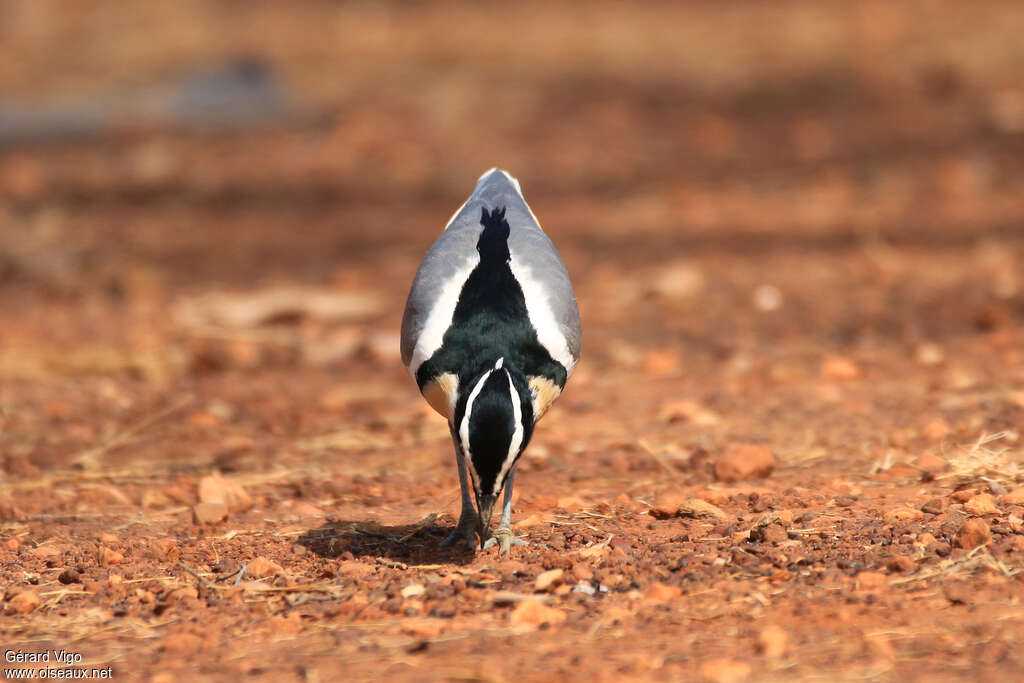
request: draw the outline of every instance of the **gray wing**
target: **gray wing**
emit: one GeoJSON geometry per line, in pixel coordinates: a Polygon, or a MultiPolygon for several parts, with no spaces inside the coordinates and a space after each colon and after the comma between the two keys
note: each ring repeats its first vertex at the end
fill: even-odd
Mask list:
{"type": "Polygon", "coordinates": [[[403,362],[408,368],[413,361],[416,347],[432,313],[438,305],[450,304],[444,327],[449,323],[462,284],[478,260],[476,245],[483,227],[480,222],[482,208],[506,207],[505,218],[510,226],[509,248],[514,260],[528,266],[531,278],[541,291],[559,332],[564,339],[573,363],[579,358],[581,341],[579,312],[571,282],[563,261],[551,241],[543,231],[522,195],[517,180],[503,170],[491,169],[480,178],[473,193],[452,218],[444,231],[428,252],[418,270],[411,289],[402,322],[401,353],[403,362]],[[450,301],[453,288],[456,301],[450,301]]]}

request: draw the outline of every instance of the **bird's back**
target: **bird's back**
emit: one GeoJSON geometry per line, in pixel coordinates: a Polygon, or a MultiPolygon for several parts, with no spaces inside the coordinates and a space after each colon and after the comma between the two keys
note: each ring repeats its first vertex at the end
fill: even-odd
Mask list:
{"type": "Polygon", "coordinates": [[[531,377],[545,377],[556,385],[551,400],[561,389],[580,355],[580,319],[572,285],[562,259],[525,202],[517,181],[504,171],[494,169],[481,176],[472,195],[453,216],[420,265],[411,289],[402,323],[401,348],[402,360],[424,390],[424,382],[445,371],[458,375],[467,359],[452,357],[454,345],[460,345],[464,352],[469,345],[484,354],[522,342],[523,349],[514,348],[510,351],[530,355],[529,344],[537,347],[536,362],[526,357],[523,372],[531,377]],[[484,218],[499,210],[508,228],[506,257],[492,263],[478,248],[486,227],[484,218]],[[482,292],[488,287],[495,291],[495,279],[507,278],[514,277],[513,290],[502,296],[482,292]],[[499,308],[522,302],[522,321],[512,309],[502,311],[492,325],[487,317],[490,303],[499,308]],[[516,335],[516,324],[528,322],[529,335],[516,335]],[[424,363],[428,363],[429,377],[424,377],[424,363]],[[466,331],[470,324],[482,329],[466,331]]]}

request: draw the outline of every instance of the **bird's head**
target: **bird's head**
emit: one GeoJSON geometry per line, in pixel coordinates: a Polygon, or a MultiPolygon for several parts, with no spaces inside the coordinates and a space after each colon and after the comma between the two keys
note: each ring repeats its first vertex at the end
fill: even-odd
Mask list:
{"type": "Polygon", "coordinates": [[[481,525],[478,531],[482,545],[489,535],[489,525],[496,502],[516,461],[527,445],[533,433],[534,417],[530,391],[525,376],[499,358],[494,365],[489,367],[467,384],[467,391],[460,394],[455,410],[453,426],[461,450],[466,460],[476,500],[481,525]]]}

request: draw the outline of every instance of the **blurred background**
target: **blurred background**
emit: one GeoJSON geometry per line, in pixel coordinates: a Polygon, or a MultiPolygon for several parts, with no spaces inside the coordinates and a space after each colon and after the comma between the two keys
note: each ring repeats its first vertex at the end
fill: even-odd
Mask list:
{"type": "MultiPolygon", "coordinates": [[[[30,472],[62,463],[133,416],[147,415],[185,392],[209,393],[178,436],[195,440],[194,467],[220,458],[222,433],[204,443],[195,426],[229,424],[254,438],[316,436],[347,416],[370,428],[365,446],[394,444],[386,431],[419,403],[397,360],[397,333],[404,297],[419,259],[483,170],[498,165],[514,173],[573,273],[585,324],[586,351],[571,409],[580,419],[616,411],[629,430],[642,430],[666,394],[695,400],[684,411],[740,409],[748,392],[803,380],[911,377],[962,389],[1021,380],[1020,357],[1010,340],[1022,317],[1021,252],[1024,241],[1024,8],[1012,1],[952,2],[513,3],[311,2],[115,2],[41,0],[0,4],[0,395],[7,417],[2,439],[6,472],[30,472]],[[249,422],[230,406],[230,394],[267,397],[262,416],[249,422]],[[641,394],[627,412],[618,401],[627,385],[641,394]],[[393,422],[380,418],[381,400],[393,409],[393,422]]],[[[737,435],[803,445],[810,436],[783,423],[775,435],[763,419],[780,408],[769,401],[731,424],[687,419],[683,438],[709,448],[737,435]]],[[[850,454],[888,444],[884,423],[879,433],[815,437],[850,454]]],[[[1013,425],[1012,407],[964,422],[963,432],[1013,425]]],[[[796,422],[834,410],[834,392],[816,407],[798,398],[788,412],[796,422]]],[[[889,387],[869,402],[905,405],[906,387],[889,387]]],[[[888,412],[875,420],[913,430],[914,417],[888,412]]],[[[285,455],[264,442],[240,450],[263,452],[263,465],[285,455]]]]}

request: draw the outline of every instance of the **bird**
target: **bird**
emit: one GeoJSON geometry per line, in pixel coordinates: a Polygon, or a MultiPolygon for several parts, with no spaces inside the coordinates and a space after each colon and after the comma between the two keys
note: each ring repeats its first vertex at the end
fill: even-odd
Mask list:
{"type": "Polygon", "coordinates": [[[471,195],[455,212],[418,267],[408,297],[401,324],[401,358],[428,404],[447,420],[454,447],[461,492],[461,513],[456,527],[440,544],[445,548],[463,539],[468,549],[475,551],[499,545],[499,554],[508,555],[512,546],[529,544],[511,534],[511,501],[517,463],[532,438],[536,424],[562,392],[581,355],[581,323],[575,292],[563,260],[525,200],[518,180],[504,170],[493,168],[481,175],[471,195]],[[501,517],[493,535],[489,528],[500,492],[505,491],[501,517]]]}

